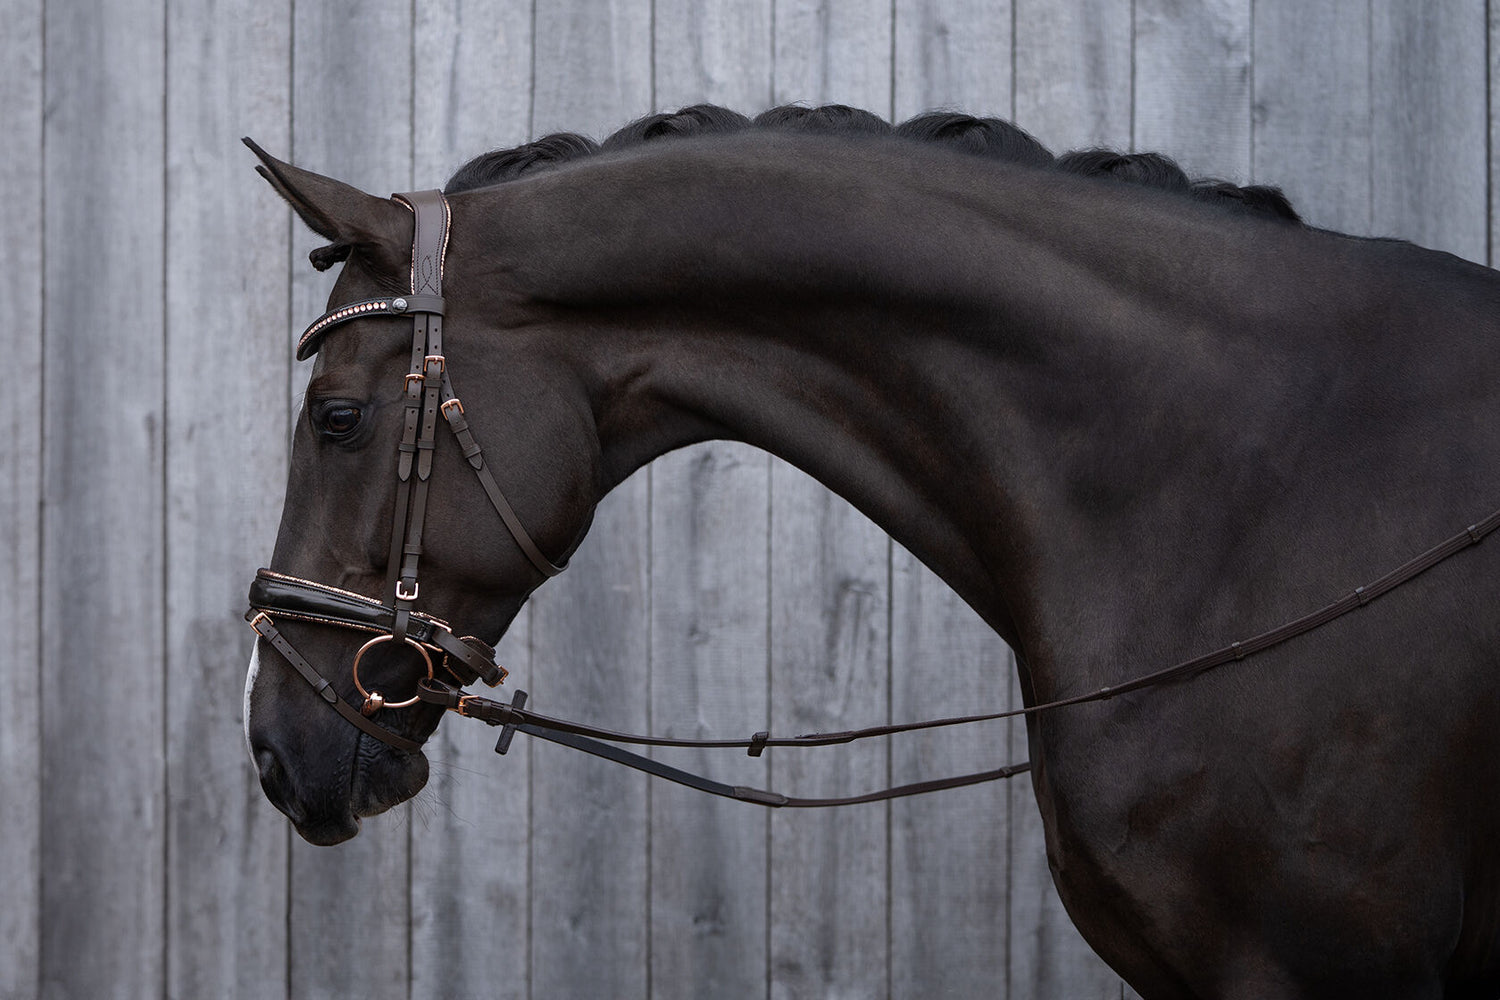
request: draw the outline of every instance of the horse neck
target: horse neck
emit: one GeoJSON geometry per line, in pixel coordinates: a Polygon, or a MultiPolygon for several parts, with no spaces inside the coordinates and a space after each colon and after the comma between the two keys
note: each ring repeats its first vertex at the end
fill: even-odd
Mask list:
{"type": "MultiPolygon", "coordinates": [[[[1297,414],[1281,372],[1299,363],[1221,318],[1245,313],[1237,268],[1249,267],[1216,212],[1174,210],[1158,197],[889,145],[849,146],[763,139],[595,164],[514,186],[491,206],[495,252],[506,259],[506,300],[554,345],[567,344],[593,399],[609,486],[671,448],[710,438],[739,439],[785,458],[849,500],[937,572],[1011,642],[1031,651],[1051,647],[1067,622],[1137,614],[1100,601],[1120,601],[1120,568],[1135,564],[1147,589],[1152,565],[1219,565],[1238,541],[1202,518],[1203,496],[1255,506],[1257,456],[1235,441],[1279,441],[1297,414]],[[1182,274],[1191,259],[1216,262],[1189,281],[1182,274]]],[[[1256,225],[1262,266],[1278,266],[1280,231],[1256,225]]]]}

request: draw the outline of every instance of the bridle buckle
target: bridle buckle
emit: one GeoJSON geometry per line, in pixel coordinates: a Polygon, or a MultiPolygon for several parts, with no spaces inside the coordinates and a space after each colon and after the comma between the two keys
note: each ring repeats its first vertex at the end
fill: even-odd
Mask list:
{"type": "Polygon", "coordinates": [[[419,582],[413,581],[409,590],[406,590],[404,581],[398,580],[396,584],[395,595],[398,600],[405,601],[415,601],[419,593],[419,582]]]}
{"type": "Polygon", "coordinates": [[[273,625],[269,615],[264,611],[259,611],[250,622],[250,626],[257,634],[263,638],[267,638],[266,633],[262,631],[261,624],[263,622],[268,625],[273,625]]]}

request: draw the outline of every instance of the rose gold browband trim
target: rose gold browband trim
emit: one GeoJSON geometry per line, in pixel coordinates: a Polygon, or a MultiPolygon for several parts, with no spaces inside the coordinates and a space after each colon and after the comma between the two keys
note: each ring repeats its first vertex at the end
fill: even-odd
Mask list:
{"type": "Polygon", "coordinates": [[[317,351],[324,335],[339,324],[368,316],[386,316],[397,317],[413,313],[434,313],[442,316],[445,310],[444,300],[440,295],[408,294],[396,296],[361,300],[329,311],[309,325],[300,338],[296,353],[297,360],[305,360],[317,351]]]}

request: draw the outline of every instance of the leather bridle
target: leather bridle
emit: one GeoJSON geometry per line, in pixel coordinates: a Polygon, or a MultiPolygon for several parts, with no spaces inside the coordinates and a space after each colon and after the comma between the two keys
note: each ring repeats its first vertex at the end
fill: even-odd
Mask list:
{"type": "Polygon", "coordinates": [[[1011,777],[1030,769],[1026,762],[977,773],[916,783],[845,798],[796,798],[769,791],[725,784],[678,769],[612,744],[699,748],[738,748],[758,757],[766,747],[825,746],[911,731],[1024,716],[1095,701],[1184,678],[1274,647],[1356,610],[1500,529],[1499,510],[1382,576],[1318,610],[1263,633],[1114,686],[1008,711],[781,739],[762,731],[743,740],[681,740],[620,733],[544,716],[525,709],[526,691],[517,691],[509,704],[465,693],[460,688],[479,679],[493,687],[503,682],[507,672],[494,662],[494,649],[477,637],[459,637],[445,621],[414,610],[419,596],[418,567],[438,421],[447,422],[491,503],[529,562],[546,577],[564,569],[546,558],[521,523],[487,467],[453,389],[442,343],[443,300],[441,286],[449,219],[448,202],[439,191],[393,195],[415,215],[410,294],[357,301],[328,312],[309,326],[298,343],[298,360],[311,356],[329,330],[354,319],[412,317],[411,366],[403,381],[404,422],[397,463],[398,484],[386,591],[392,598],[389,604],[337,588],[262,568],[251,585],[247,620],[341,716],[364,732],[401,751],[416,752],[421,744],[374,722],[379,711],[426,702],[502,728],[495,752],[505,754],[516,731],[578,749],[713,794],[776,807],[828,806],[878,801],[1011,777]],[[286,619],[371,633],[350,663],[354,684],[364,701],[356,708],[287,640],[275,623],[286,619]],[[359,675],[360,661],[373,646],[390,642],[414,647],[426,668],[413,697],[392,703],[378,690],[367,690],[359,675]],[[437,677],[439,667],[459,682],[457,687],[437,677]]]}
{"type": "Polygon", "coordinates": [[[492,686],[502,683],[506,672],[494,662],[494,650],[477,637],[458,637],[442,620],[414,611],[420,592],[418,571],[438,423],[446,421],[491,503],[527,559],[544,576],[554,576],[565,568],[547,559],[525,529],[490,472],[465,417],[463,404],[454,392],[443,347],[442,281],[450,220],[448,201],[438,190],[393,195],[415,215],[409,294],[360,300],[329,311],[305,329],[295,355],[302,361],[316,352],[326,333],[346,322],[373,317],[410,318],[412,323],[411,363],[402,383],[403,431],[398,449],[396,501],[391,534],[386,591],[392,597],[389,605],[351,592],[265,569],[259,571],[251,587],[248,620],[341,715],[367,733],[401,750],[416,751],[421,745],[371,721],[381,709],[415,705],[419,696],[390,702],[381,691],[366,688],[359,674],[361,659],[374,646],[389,642],[411,646],[423,658],[427,679],[435,679],[434,656],[461,684],[481,680],[492,686]],[[350,667],[354,683],[363,700],[356,712],[275,627],[279,617],[376,633],[357,652],[350,667]]]}

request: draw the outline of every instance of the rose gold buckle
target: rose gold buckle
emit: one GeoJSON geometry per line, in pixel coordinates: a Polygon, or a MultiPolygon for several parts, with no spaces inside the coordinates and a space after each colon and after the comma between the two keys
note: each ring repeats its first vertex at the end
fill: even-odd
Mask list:
{"type": "Polygon", "coordinates": [[[409,373],[405,376],[403,384],[403,391],[410,393],[412,382],[415,380],[419,385],[425,383],[425,376],[421,373],[409,373]]]}
{"type": "Polygon", "coordinates": [[[464,409],[459,398],[453,397],[443,403],[440,408],[446,418],[451,419],[448,413],[448,408],[451,406],[456,407],[460,415],[464,414],[464,409]]]}
{"type": "Polygon", "coordinates": [[[404,592],[404,581],[398,580],[396,586],[395,595],[398,600],[407,601],[416,601],[419,591],[419,582],[413,581],[409,592],[404,592]]]}
{"type": "Polygon", "coordinates": [[[434,362],[437,364],[438,370],[441,373],[445,371],[445,357],[442,355],[429,355],[425,357],[423,365],[424,375],[434,362]]]}
{"type": "Polygon", "coordinates": [[[263,638],[266,638],[266,634],[261,630],[260,625],[262,621],[274,628],[274,625],[268,614],[264,611],[259,611],[249,624],[254,631],[263,638]]]}

